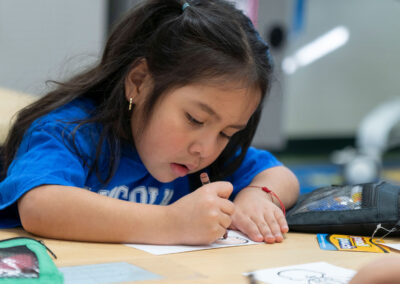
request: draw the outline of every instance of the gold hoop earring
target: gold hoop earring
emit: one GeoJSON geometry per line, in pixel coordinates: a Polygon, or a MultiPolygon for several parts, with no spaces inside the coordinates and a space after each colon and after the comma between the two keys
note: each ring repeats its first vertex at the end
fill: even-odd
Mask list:
{"type": "Polygon", "coordinates": [[[132,107],[132,96],[129,100],[129,106],[128,110],[131,111],[132,107]]]}

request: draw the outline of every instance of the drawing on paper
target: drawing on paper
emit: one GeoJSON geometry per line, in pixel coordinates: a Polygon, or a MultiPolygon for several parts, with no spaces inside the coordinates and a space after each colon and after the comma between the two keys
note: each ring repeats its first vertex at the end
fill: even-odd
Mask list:
{"type": "Polygon", "coordinates": [[[214,242],[215,244],[224,245],[232,245],[241,244],[245,244],[249,242],[249,240],[239,236],[229,236],[225,239],[219,239],[214,242]]]}
{"type": "Polygon", "coordinates": [[[346,282],[341,281],[343,280],[333,278],[326,275],[325,273],[321,272],[304,269],[286,269],[284,270],[278,271],[277,274],[279,277],[293,281],[302,282],[306,281],[307,284],[346,284],[346,282]]]}

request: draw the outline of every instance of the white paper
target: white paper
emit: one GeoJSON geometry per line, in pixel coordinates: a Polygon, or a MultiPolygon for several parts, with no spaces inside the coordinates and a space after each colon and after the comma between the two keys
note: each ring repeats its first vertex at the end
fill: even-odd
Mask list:
{"type": "Polygon", "coordinates": [[[249,277],[251,273],[256,280],[272,284],[343,284],[347,284],[357,271],[340,267],[324,262],[316,262],[312,263],[289,266],[267,269],[259,270],[249,273],[243,274],[249,277]]]}
{"type": "Polygon", "coordinates": [[[379,244],[396,250],[400,250],[400,244],[396,244],[384,243],[379,244]]]}
{"type": "Polygon", "coordinates": [[[257,244],[261,243],[252,241],[244,235],[239,232],[231,230],[228,230],[228,234],[227,238],[223,240],[219,240],[216,242],[209,245],[201,246],[177,245],[153,245],[131,244],[125,244],[127,246],[142,250],[155,255],[159,255],[176,253],[192,251],[199,250],[211,249],[227,247],[257,244]]]}

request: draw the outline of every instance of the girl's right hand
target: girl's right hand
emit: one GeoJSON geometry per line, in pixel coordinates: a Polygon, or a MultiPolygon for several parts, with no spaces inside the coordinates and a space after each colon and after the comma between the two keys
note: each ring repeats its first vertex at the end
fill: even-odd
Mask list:
{"type": "Polygon", "coordinates": [[[234,211],[234,204],[228,198],[232,192],[233,188],[232,184],[228,182],[214,182],[202,186],[192,193],[187,195],[168,206],[171,213],[169,217],[173,229],[176,233],[175,237],[178,243],[192,245],[208,244],[213,242],[224,235],[231,222],[231,216],[234,211]]]}

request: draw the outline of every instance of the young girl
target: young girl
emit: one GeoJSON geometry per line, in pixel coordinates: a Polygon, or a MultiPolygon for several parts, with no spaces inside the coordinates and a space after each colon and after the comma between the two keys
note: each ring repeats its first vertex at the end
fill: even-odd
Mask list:
{"type": "Polygon", "coordinates": [[[22,226],[28,232],[50,238],[87,241],[164,244],[209,244],[224,235],[227,228],[240,230],[255,241],[281,242],[288,227],[281,208],[293,205],[298,197],[298,185],[296,177],[269,153],[249,147],[259,121],[264,97],[270,86],[271,67],[268,54],[268,46],[263,42],[247,17],[224,0],[151,0],[142,2],[116,26],[109,39],[100,62],[89,70],[74,77],[20,112],[4,146],[4,166],[6,171],[0,184],[1,227],[22,226]],[[211,182],[202,186],[199,178],[200,172],[208,172],[211,182]],[[276,193],[277,198],[265,192],[263,186],[276,193]]]}

